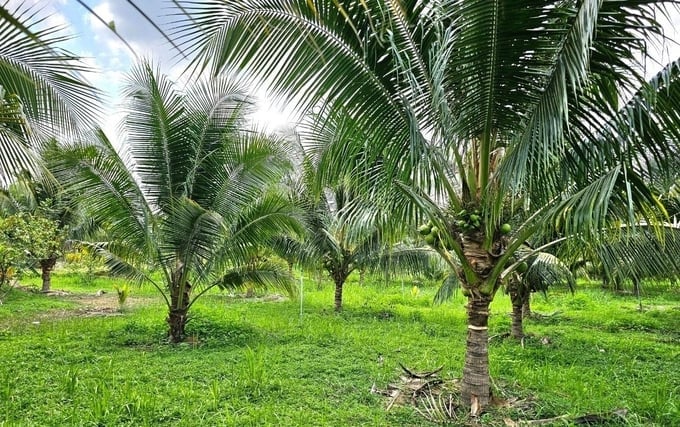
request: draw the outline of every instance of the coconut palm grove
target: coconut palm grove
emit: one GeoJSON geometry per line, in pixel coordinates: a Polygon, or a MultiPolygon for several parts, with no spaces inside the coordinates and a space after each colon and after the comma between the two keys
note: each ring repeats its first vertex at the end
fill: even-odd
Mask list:
{"type": "MultiPolygon", "coordinates": [[[[680,58],[667,58],[679,43],[671,28],[680,11],[676,1],[598,0],[223,0],[215,1],[170,1],[153,17],[128,1],[165,43],[153,48],[177,53],[173,68],[137,52],[111,20],[107,27],[137,58],[119,82],[122,104],[110,108],[105,89],[87,80],[97,69],[69,48],[73,36],[49,22],[49,14],[39,5],[10,1],[0,6],[0,420],[0,426],[219,426],[223,425],[332,426],[508,426],[563,425],[678,426],[680,418],[680,58]],[[270,129],[256,120],[261,92],[293,114],[284,132],[270,129]],[[111,108],[120,122],[110,130],[111,108]]],[[[77,1],[70,6],[106,24],[94,2],[77,1]]]]}

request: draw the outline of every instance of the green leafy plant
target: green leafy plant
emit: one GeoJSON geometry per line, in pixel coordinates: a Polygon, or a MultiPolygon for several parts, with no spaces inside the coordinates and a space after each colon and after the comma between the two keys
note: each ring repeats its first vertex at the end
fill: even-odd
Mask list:
{"type": "Polygon", "coordinates": [[[18,270],[26,264],[25,248],[27,239],[25,232],[26,228],[26,224],[25,219],[21,216],[13,215],[4,218],[0,217],[0,288],[6,286],[16,275],[18,270]]]}

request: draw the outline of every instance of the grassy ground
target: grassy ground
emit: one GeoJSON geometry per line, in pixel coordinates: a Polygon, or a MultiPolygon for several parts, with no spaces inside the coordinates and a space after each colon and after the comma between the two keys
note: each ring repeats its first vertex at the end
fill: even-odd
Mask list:
{"type": "MultiPolygon", "coordinates": [[[[11,290],[0,305],[0,426],[128,425],[171,426],[232,425],[368,426],[429,425],[412,407],[396,405],[386,412],[386,397],[371,392],[371,388],[383,389],[399,380],[399,362],[418,371],[444,366],[443,379],[461,376],[466,326],[461,296],[442,306],[431,306],[434,287],[422,287],[415,296],[409,283],[387,286],[379,280],[363,287],[352,281],[346,288],[345,311],[338,315],[332,312],[332,286],[306,280],[302,302],[263,297],[248,300],[218,293],[208,295],[196,305],[189,325],[190,343],[173,346],[165,343],[165,308],[151,289],[134,289],[125,309],[120,314],[112,279],[83,280],[79,275],[59,275],[53,279],[53,288],[67,291],[67,295],[44,295],[24,289],[11,290]]],[[[477,420],[480,425],[504,425],[504,416],[516,420],[610,412],[621,407],[629,410],[625,420],[613,425],[680,426],[680,288],[663,284],[645,290],[642,312],[635,297],[612,294],[593,285],[580,287],[575,296],[558,288],[546,299],[535,297],[533,309],[548,316],[527,320],[528,337],[523,344],[500,336],[491,340],[490,361],[497,396],[524,403],[494,410],[477,420]]],[[[491,309],[490,335],[501,335],[510,329],[508,297],[499,294],[491,309]]],[[[22,283],[37,287],[37,278],[22,283]]]]}

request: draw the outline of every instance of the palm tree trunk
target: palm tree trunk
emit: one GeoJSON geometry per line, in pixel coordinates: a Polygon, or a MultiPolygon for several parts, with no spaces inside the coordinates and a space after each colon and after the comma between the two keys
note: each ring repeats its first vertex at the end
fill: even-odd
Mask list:
{"type": "Polygon", "coordinates": [[[530,303],[531,299],[531,294],[529,291],[524,298],[522,304],[522,317],[525,318],[529,318],[532,316],[531,305],[530,303]]]}
{"type": "Polygon", "coordinates": [[[187,321],[187,308],[174,308],[170,309],[168,319],[167,317],[167,322],[169,326],[169,341],[173,343],[178,343],[183,341],[185,336],[185,329],[187,321]]]}
{"type": "MultiPolygon", "coordinates": [[[[487,282],[487,278],[495,265],[496,261],[484,244],[485,239],[482,232],[476,232],[465,236],[463,249],[464,255],[476,274],[482,281],[472,286],[463,282],[463,289],[467,290],[468,300],[467,308],[468,328],[461,394],[463,404],[468,405],[472,416],[478,416],[491,400],[491,383],[489,373],[488,344],[488,328],[489,306],[497,289],[497,283],[487,282]]],[[[493,242],[492,248],[493,252],[500,252],[503,241],[493,242]]]]}
{"type": "Polygon", "coordinates": [[[335,311],[338,312],[342,310],[342,294],[343,290],[344,280],[340,279],[335,279],[335,286],[334,305],[335,311]]]}
{"type": "Polygon", "coordinates": [[[9,267],[5,267],[4,265],[0,267],[0,288],[1,288],[6,284],[4,283],[9,283],[10,276],[9,273],[9,267]]]}
{"type": "Polygon", "coordinates": [[[168,334],[170,342],[174,343],[178,343],[183,341],[185,337],[185,330],[188,319],[188,312],[190,297],[191,286],[187,283],[184,288],[184,292],[181,291],[181,286],[177,285],[173,285],[171,292],[171,306],[169,310],[169,314],[167,320],[169,326],[169,330],[168,334]]]}
{"type": "Polygon", "coordinates": [[[55,257],[50,257],[39,261],[41,269],[42,287],[41,291],[45,293],[51,291],[51,273],[54,268],[56,264],[57,258],[55,257]]]}
{"type": "Polygon", "coordinates": [[[521,339],[524,337],[523,330],[523,306],[524,298],[522,298],[522,294],[519,292],[512,292],[510,293],[512,304],[512,312],[511,317],[512,321],[511,326],[511,334],[510,334],[512,338],[521,339]]]}
{"type": "Polygon", "coordinates": [[[471,414],[475,416],[479,414],[484,407],[488,405],[491,399],[491,386],[489,372],[488,347],[488,328],[489,306],[493,298],[489,297],[468,297],[467,313],[468,319],[468,330],[464,370],[463,372],[462,395],[463,403],[471,407],[471,414]]]}

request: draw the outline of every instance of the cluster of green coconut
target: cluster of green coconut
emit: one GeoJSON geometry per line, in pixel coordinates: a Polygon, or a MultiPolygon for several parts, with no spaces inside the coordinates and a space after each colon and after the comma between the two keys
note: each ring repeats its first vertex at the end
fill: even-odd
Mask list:
{"type": "MultiPolygon", "coordinates": [[[[464,233],[468,233],[475,230],[480,230],[482,226],[482,219],[481,212],[477,209],[470,211],[463,209],[455,215],[453,223],[454,229],[464,233]]],[[[426,243],[434,248],[445,248],[450,251],[451,247],[446,238],[442,239],[442,235],[438,226],[434,225],[430,219],[428,222],[418,227],[418,233],[422,236],[426,243]]],[[[508,223],[503,223],[498,230],[503,236],[509,234],[512,230],[512,226],[508,223]]],[[[517,270],[521,270],[527,265],[523,262],[524,266],[519,265],[517,270]]],[[[525,271],[518,271],[522,273],[525,271]]]]}
{"type": "Polygon", "coordinates": [[[418,229],[419,234],[421,235],[427,244],[435,248],[441,247],[445,247],[446,249],[450,249],[449,245],[443,242],[442,236],[438,227],[432,223],[431,219],[425,224],[421,225],[418,229]]]}
{"type": "Polygon", "coordinates": [[[465,209],[462,209],[455,215],[454,220],[454,225],[459,229],[464,232],[469,232],[475,230],[480,230],[482,222],[482,218],[480,210],[476,209],[469,211],[465,209]]]}
{"type": "MultiPolygon", "coordinates": [[[[481,230],[482,226],[482,215],[480,210],[476,209],[469,211],[465,209],[462,209],[455,215],[454,224],[458,229],[465,233],[477,230],[481,230]]],[[[505,223],[500,226],[499,231],[502,235],[507,235],[512,231],[512,227],[509,223],[505,223]]]]}

